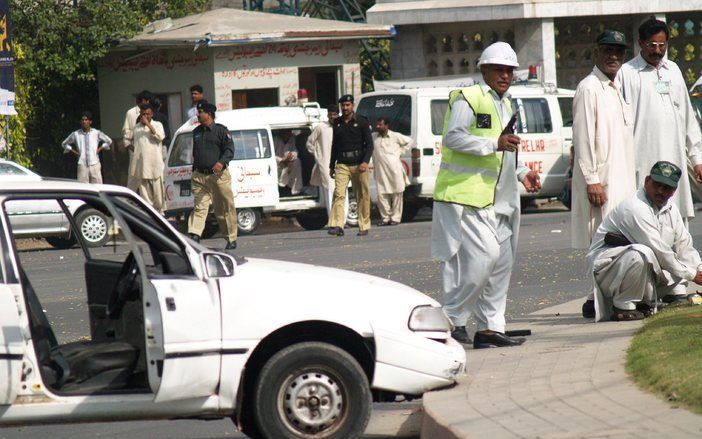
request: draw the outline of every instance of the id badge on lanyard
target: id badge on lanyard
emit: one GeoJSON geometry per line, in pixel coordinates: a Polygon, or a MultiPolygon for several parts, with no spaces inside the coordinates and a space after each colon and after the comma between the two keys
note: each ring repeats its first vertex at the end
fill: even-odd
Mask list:
{"type": "Polygon", "coordinates": [[[659,79],[658,79],[655,84],[656,91],[660,94],[669,94],[670,92],[670,81],[659,79]]]}

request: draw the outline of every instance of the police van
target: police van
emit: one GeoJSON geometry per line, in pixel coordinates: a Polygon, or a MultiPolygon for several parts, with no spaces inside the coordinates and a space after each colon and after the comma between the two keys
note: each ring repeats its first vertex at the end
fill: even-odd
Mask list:
{"type": "MultiPolygon", "coordinates": [[[[394,81],[388,85],[378,80],[375,84],[376,91],[363,94],[358,100],[356,111],[374,124],[379,116],[390,119],[390,129],[413,138],[416,143],[415,147],[401,158],[411,183],[405,192],[403,220],[411,219],[422,206],[430,204],[433,196],[435,181],[441,162],[442,130],[450,91],[473,84],[471,82],[438,87],[427,87],[428,81],[394,81]]],[[[509,91],[512,96],[512,108],[518,113],[516,134],[522,139],[517,157],[541,177],[542,189],[534,194],[528,194],[520,184],[523,205],[535,198],[556,197],[562,193],[569,167],[569,158],[572,141],[572,104],[574,91],[543,84],[524,83],[511,86],[509,91]]]]}
{"type": "MultiPolygon", "coordinates": [[[[306,185],[300,194],[294,195],[279,191],[278,178],[278,167],[275,155],[275,140],[286,131],[292,134],[301,164],[304,182],[308,183],[315,159],[306,149],[307,138],[316,125],[327,119],[327,112],[314,102],[303,107],[274,107],[241,109],[216,112],[216,121],[229,129],[234,145],[234,157],[229,166],[236,209],[239,232],[243,234],[253,233],[260,224],[264,215],[294,216],[302,227],[309,230],[320,229],[327,224],[326,208],[323,199],[316,187],[306,185]]],[[[192,118],[177,130],[169,147],[164,174],[164,182],[167,209],[165,215],[185,220],[194,205],[191,186],[193,137],[192,132],[199,124],[196,118],[192,118]]],[[[217,223],[210,218],[201,236],[208,238],[215,234],[218,228],[217,223]]],[[[349,223],[356,223],[356,209],[349,207],[349,223]]]]}

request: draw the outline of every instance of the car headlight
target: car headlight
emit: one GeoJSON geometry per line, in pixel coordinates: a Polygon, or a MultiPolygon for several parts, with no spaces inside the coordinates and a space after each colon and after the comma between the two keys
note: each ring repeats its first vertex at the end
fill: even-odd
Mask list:
{"type": "Polygon", "coordinates": [[[452,330],[452,325],[442,308],[428,305],[423,305],[413,309],[410,316],[408,324],[409,328],[413,331],[444,332],[452,330]]]}

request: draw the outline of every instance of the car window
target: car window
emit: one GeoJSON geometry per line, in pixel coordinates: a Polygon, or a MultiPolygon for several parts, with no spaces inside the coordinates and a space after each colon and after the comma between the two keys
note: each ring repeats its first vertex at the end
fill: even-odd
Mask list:
{"type": "Polygon", "coordinates": [[[572,127],[573,123],[573,97],[558,97],[558,102],[563,122],[563,127],[572,127]]]}
{"type": "Polygon", "coordinates": [[[443,129],[444,118],[448,108],[448,99],[442,99],[440,100],[432,100],[430,103],[431,123],[432,133],[435,135],[442,135],[443,129]]]}
{"type": "Polygon", "coordinates": [[[360,115],[366,117],[373,126],[379,117],[383,117],[389,119],[390,123],[390,128],[394,131],[399,132],[405,135],[411,135],[412,107],[412,103],[411,96],[395,94],[383,94],[363,97],[359,103],[356,112],[360,115]]]}
{"type": "Polygon", "coordinates": [[[517,133],[525,134],[530,133],[549,133],[553,131],[553,126],[547,100],[543,98],[518,98],[512,100],[512,106],[514,111],[518,111],[519,115],[517,121],[517,133]]]}
{"type": "Polygon", "coordinates": [[[29,175],[27,172],[20,168],[16,166],[6,163],[0,163],[0,175],[29,175]]]}
{"type": "MultiPolygon", "coordinates": [[[[257,130],[238,130],[230,132],[234,146],[234,160],[245,160],[271,157],[271,143],[267,131],[263,129],[257,130]]],[[[171,167],[192,165],[193,133],[182,133],[177,136],[173,145],[172,151],[169,157],[168,164],[171,167]]]]}

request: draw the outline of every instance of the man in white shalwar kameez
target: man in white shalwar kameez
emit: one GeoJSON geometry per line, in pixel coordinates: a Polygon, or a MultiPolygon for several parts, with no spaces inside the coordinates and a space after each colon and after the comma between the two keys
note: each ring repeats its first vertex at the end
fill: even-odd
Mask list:
{"type": "Polygon", "coordinates": [[[128,174],[130,179],[136,187],[135,191],[158,211],[163,214],[165,208],[165,201],[163,187],[163,177],[164,163],[162,149],[162,143],[165,137],[165,133],[161,123],[152,119],[153,115],[153,110],[149,104],[141,104],[140,108],[141,114],[138,122],[131,131],[131,138],[127,139],[132,143],[133,151],[128,174]]]}
{"type": "MultiPolygon", "coordinates": [[[[595,66],[592,72],[579,83],[573,102],[573,145],[574,149],[571,220],[571,241],[573,248],[582,249],[588,248],[595,233],[603,218],[636,190],[634,162],[633,116],[621,93],[617,73],[621,67],[627,45],[625,37],[620,31],[606,30],[597,37],[597,47],[594,52],[595,66]]],[[[591,293],[582,307],[583,317],[594,318],[594,299],[591,293]]]]}
{"type": "Polygon", "coordinates": [[[672,61],[665,57],[669,35],[669,30],[666,23],[652,17],[639,26],[639,45],[642,52],[623,66],[619,74],[621,81],[624,98],[632,107],[634,117],[634,131],[637,183],[640,188],[652,165],[660,160],[670,161],[682,169],[682,177],[673,199],[685,222],[694,217],[694,209],[688,177],[688,159],[693,167],[696,179],[702,182],[702,155],[700,149],[702,135],[690,101],[687,88],[679,67],[672,61]]]}
{"type": "Polygon", "coordinates": [[[290,130],[283,130],[280,134],[274,138],[274,144],[276,157],[276,161],[278,165],[278,178],[280,187],[288,187],[293,195],[298,195],[301,191],[303,187],[302,165],[299,158],[295,142],[296,136],[294,136],[290,130]]]}
{"type": "Polygon", "coordinates": [[[539,176],[517,160],[515,151],[519,146],[519,136],[504,131],[512,114],[509,90],[513,77],[513,71],[518,65],[516,54],[507,43],[497,42],[486,48],[481,55],[479,63],[485,84],[479,84],[452,93],[444,127],[441,168],[437,178],[434,197],[432,231],[432,257],[441,262],[444,310],[455,326],[452,336],[458,341],[465,344],[472,343],[464,327],[471,314],[477,321],[477,330],[473,342],[473,348],[513,346],[522,344],[525,340],[505,336],[505,320],[506,296],[517,246],[520,215],[520,200],[517,183],[520,179],[528,192],[536,192],[540,187],[539,176]],[[490,133],[485,136],[476,135],[481,132],[490,133]]]}
{"type": "MultiPolygon", "coordinates": [[[[136,97],[136,105],[128,110],[126,112],[121,132],[122,136],[123,146],[128,150],[129,158],[129,169],[131,165],[134,149],[132,142],[134,126],[138,123],[140,116],[140,105],[144,105],[149,104],[151,99],[154,96],[148,91],[143,89],[136,97]]],[[[137,191],[139,183],[128,171],[127,176],[127,187],[133,191],[137,191]]]]}
{"type": "Polygon", "coordinates": [[[644,186],[614,209],[605,219],[598,229],[588,254],[590,264],[590,274],[596,284],[596,321],[613,320],[639,320],[655,312],[658,297],[667,295],[676,290],[686,294],[686,280],[702,284],[702,261],[676,205],[671,199],[682,180],[680,168],[666,160],[655,163],[644,181],[644,186]]]}
{"type": "MultiPolygon", "coordinates": [[[[312,131],[306,142],[306,147],[309,153],[313,155],[315,159],[315,164],[312,170],[310,180],[310,185],[319,187],[322,198],[325,202],[328,218],[330,214],[335,186],[334,179],[330,177],[329,168],[332,142],[333,138],[333,122],[339,115],[338,105],[330,105],[327,110],[328,120],[318,124],[312,131]]],[[[345,199],[345,216],[347,215],[348,209],[348,196],[345,199]]]]}
{"type": "Polygon", "coordinates": [[[376,123],[376,131],[372,135],[374,145],[373,154],[373,172],[377,184],[378,200],[378,207],[381,218],[378,226],[396,225],[401,222],[403,206],[403,199],[405,187],[410,183],[400,157],[415,144],[414,139],[389,129],[389,121],[384,118],[379,118],[376,123]]]}

